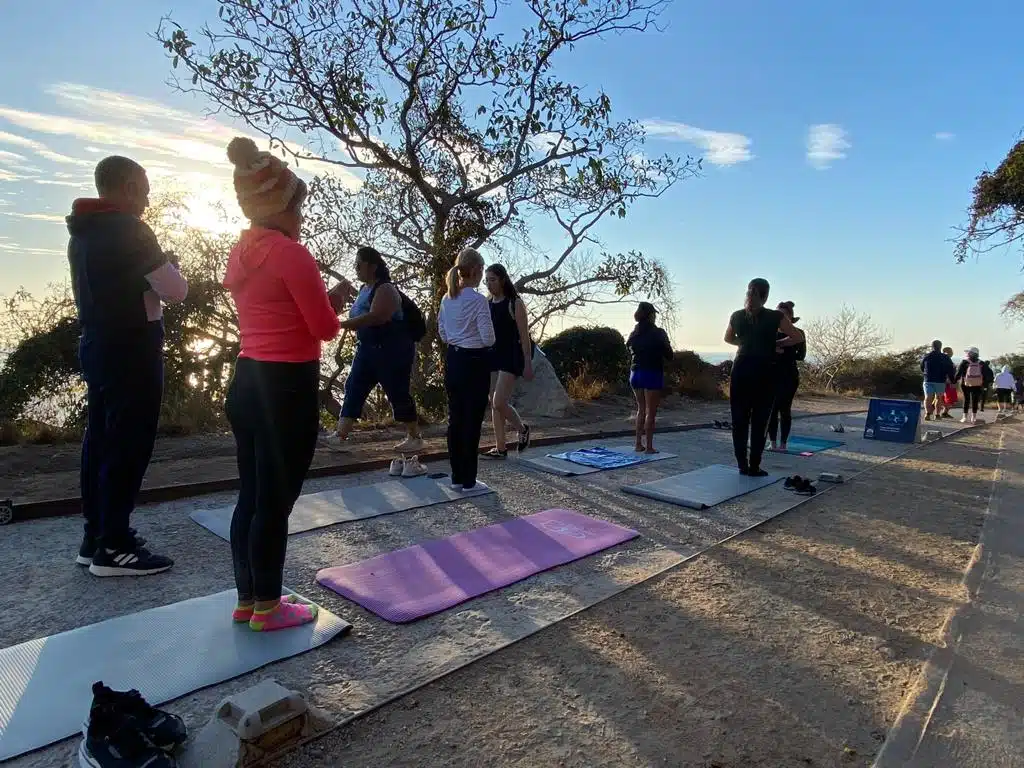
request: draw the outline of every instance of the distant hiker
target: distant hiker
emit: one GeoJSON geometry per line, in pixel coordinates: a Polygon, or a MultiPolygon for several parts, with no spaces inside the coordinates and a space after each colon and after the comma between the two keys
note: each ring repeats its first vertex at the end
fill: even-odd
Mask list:
{"type": "Polygon", "coordinates": [[[319,434],[319,383],[321,344],[339,334],[338,313],[353,287],[344,282],[328,293],[312,254],[298,242],[307,187],[278,157],[262,151],[248,138],[234,138],[228,146],[227,154],[234,167],[234,187],[241,210],[251,224],[230,252],[224,283],[236,305],[240,336],[240,352],[226,397],[226,411],[236,443],[240,489],[231,522],[230,537],[238,601],[232,618],[256,631],[282,630],[315,620],[316,608],[282,596],[282,575],[287,549],[288,520],[312,460],[319,434]]]}
{"type": "Polygon", "coordinates": [[[984,383],[983,365],[977,347],[972,347],[967,350],[965,359],[961,361],[954,380],[961,384],[964,397],[963,416],[960,423],[974,423],[978,421],[977,415],[984,383]]]}
{"type": "Polygon", "coordinates": [[[994,382],[995,374],[991,366],[989,361],[982,361],[983,381],[981,396],[980,411],[984,413],[987,402],[990,396],[990,390],[994,382]]]}
{"type": "Polygon", "coordinates": [[[921,362],[921,367],[924,377],[924,394],[926,413],[925,420],[940,419],[943,407],[943,398],[947,387],[952,381],[956,374],[956,370],[952,361],[942,350],[942,341],[934,340],[931,345],[931,351],[925,355],[921,362]]]}
{"type": "Polygon", "coordinates": [[[943,354],[949,359],[950,367],[954,372],[950,380],[947,382],[943,397],[941,418],[953,418],[950,412],[953,407],[957,404],[959,397],[958,390],[952,379],[955,378],[955,373],[956,367],[952,359],[953,349],[947,346],[942,349],[943,354]]]}
{"type": "Polygon", "coordinates": [[[1003,365],[1000,373],[995,376],[994,384],[996,389],[998,408],[999,413],[1008,412],[1013,411],[1013,402],[1016,383],[1013,375],[1010,369],[1009,365],[1003,365]]]}
{"type": "Polygon", "coordinates": [[[765,307],[770,288],[766,280],[757,277],[749,283],[744,307],[731,315],[724,337],[725,342],[738,347],[732,370],[730,385],[730,401],[734,450],[740,474],[761,477],[768,475],[760,466],[765,445],[767,428],[774,402],[776,386],[777,347],[794,346],[804,341],[804,333],[796,328],[785,314],[765,307]]]}
{"type": "MultiPolygon", "coordinates": [[[[802,339],[799,343],[779,348],[776,363],[776,382],[777,386],[774,404],[769,422],[768,429],[771,450],[786,451],[792,423],[792,404],[800,384],[798,362],[806,359],[806,342],[802,339]]],[[[777,308],[793,325],[800,320],[794,314],[794,302],[788,301],[779,303],[777,308]]],[[[778,340],[782,341],[786,335],[780,331],[778,340]]]]}
{"type": "Polygon", "coordinates": [[[673,351],[666,331],[656,325],[657,312],[654,306],[647,302],[640,302],[634,316],[636,324],[626,343],[632,356],[630,382],[638,408],[635,432],[636,451],[648,454],[656,454],[653,441],[656,425],[657,412],[664,387],[664,364],[673,359],[673,351]]]}
{"type": "Polygon", "coordinates": [[[177,268],[176,260],[162,251],[151,228],[140,219],[148,206],[150,189],[146,172],[139,164],[125,157],[111,156],[98,162],[93,176],[99,197],[76,199],[66,220],[69,234],[68,254],[72,286],[81,332],[79,359],[87,390],[87,422],[82,446],[81,479],[84,534],[76,561],[97,576],[149,575],[168,570],[174,564],[170,558],[149,552],[130,525],[130,517],[154,448],[162,398],[164,372],[162,303],[182,302],[189,287],[177,268]]]}
{"type": "Polygon", "coordinates": [[[404,425],[407,435],[404,441],[395,446],[395,451],[407,457],[420,451],[424,447],[415,404],[411,392],[411,377],[416,355],[416,333],[410,330],[406,315],[419,312],[391,283],[390,271],[380,253],[371,247],[363,246],[356,251],[355,270],[362,285],[351,306],[348,319],[341,322],[341,329],[356,331],[357,347],[345,385],[345,393],[338,433],[339,440],[346,441],[356,421],[360,418],[367,399],[379,383],[390,403],[395,421],[404,425]]]}
{"type": "Polygon", "coordinates": [[[480,437],[483,418],[487,410],[491,368],[491,351],[496,339],[488,301],[476,290],[483,278],[484,264],[482,257],[474,248],[464,248],[447,276],[447,291],[440,305],[438,328],[441,339],[447,346],[445,380],[448,403],[448,422],[447,443],[452,470],[451,483],[454,488],[471,490],[476,486],[480,437]]]}
{"type": "Polygon", "coordinates": [[[495,437],[495,447],[482,455],[486,458],[502,459],[507,457],[506,425],[511,426],[517,433],[517,449],[522,452],[530,445],[530,428],[509,401],[518,378],[531,382],[534,376],[532,363],[533,346],[529,331],[527,310],[504,266],[500,264],[492,264],[486,269],[485,278],[490,297],[489,306],[496,340],[493,349],[490,403],[495,437]]]}

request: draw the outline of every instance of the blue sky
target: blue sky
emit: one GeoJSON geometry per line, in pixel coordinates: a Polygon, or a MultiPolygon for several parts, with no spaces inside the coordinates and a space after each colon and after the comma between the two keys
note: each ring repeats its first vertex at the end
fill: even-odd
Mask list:
{"type": "MultiPolygon", "coordinates": [[[[1022,327],[1008,327],[998,313],[1000,303],[1022,286],[1017,253],[992,253],[976,264],[955,265],[949,240],[962,217],[976,173],[999,162],[1024,128],[1024,107],[1017,98],[1024,73],[1016,34],[1024,21],[1024,6],[1009,0],[968,5],[950,0],[841,3],[676,0],[663,19],[664,30],[585,45],[557,62],[558,71],[568,79],[608,92],[617,115],[649,123],[649,151],[704,156],[705,173],[603,228],[601,235],[612,249],[638,248],[666,260],[673,272],[681,306],[674,334],[677,345],[709,353],[725,351],[721,333],[750,276],[768,277],[775,300],[792,299],[805,319],[832,313],[843,301],[865,312],[893,333],[895,347],[908,347],[939,337],[957,349],[977,344],[987,357],[1020,349],[1022,327]]],[[[166,10],[188,25],[217,14],[213,0],[180,0],[172,6],[153,2],[74,4],[59,0],[8,6],[0,37],[0,64],[8,75],[0,88],[0,294],[24,286],[34,291],[65,277],[63,216],[74,197],[89,193],[90,166],[103,154],[120,151],[145,161],[158,184],[171,179],[201,191],[201,200],[226,194],[223,148],[232,133],[230,124],[202,118],[203,102],[173,93],[166,84],[169,68],[160,46],[149,37],[166,10]]],[[[605,319],[626,330],[630,312],[614,310],[605,319]]]]}

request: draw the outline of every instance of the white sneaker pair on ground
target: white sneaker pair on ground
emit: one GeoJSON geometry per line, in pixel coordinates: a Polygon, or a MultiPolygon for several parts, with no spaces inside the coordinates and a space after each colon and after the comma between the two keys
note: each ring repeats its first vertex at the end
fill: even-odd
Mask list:
{"type": "Polygon", "coordinates": [[[422,476],[427,473],[426,467],[419,460],[416,455],[403,458],[401,457],[393,460],[390,467],[389,475],[393,477],[412,478],[422,476]]]}

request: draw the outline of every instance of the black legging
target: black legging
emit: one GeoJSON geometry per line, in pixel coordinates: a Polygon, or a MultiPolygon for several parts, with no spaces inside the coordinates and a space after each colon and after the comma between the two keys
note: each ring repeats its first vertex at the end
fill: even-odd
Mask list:
{"type": "Polygon", "coordinates": [[[231,544],[235,577],[239,601],[267,601],[280,599],[288,533],[288,519],[301,490],[315,450],[319,426],[318,383],[319,361],[304,363],[265,362],[239,358],[226,400],[226,410],[236,442],[240,489],[230,528],[231,544]]]}
{"type": "Polygon", "coordinates": [[[784,366],[780,365],[776,373],[777,379],[776,395],[768,427],[768,434],[773,443],[777,441],[782,444],[786,444],[790,435],[792,422],[792,404],[799,386],[799,371],[793,366],[784,366]],[[778,440],[780,425],[781,427],[781,440],[778,440]]]}
{"type": "Polygon", "coordinates": [[[753,357],[738,357],[734,363],[730,384],[730,402],[734,450],[738,467],[742,470],[759,470],[764,449],[768,423],[772,412],[775,395],[774,361],[753,357]]]}
{"type": "Polygon", "coordinates": [[[965,416],[970,412],[977,413],[979,409],[979,405],[981,401],[984,387],[980,386],[971,386],[963,385],[962,389],[964,397],[964,402],[963,411],[965,416]]]}

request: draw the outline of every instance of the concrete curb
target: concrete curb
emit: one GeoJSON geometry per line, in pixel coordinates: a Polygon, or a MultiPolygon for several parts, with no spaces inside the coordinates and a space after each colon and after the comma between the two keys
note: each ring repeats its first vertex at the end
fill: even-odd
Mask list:
{"type": "MultiPolygon", "coordinates": [[[[240,484],[237,476],[193,483],[183,483],[142,489],[137,499],[137,504],[155,503],[178,500],[212,493],[237,490],[240,484]]],[[[81,514],[81,497],[66,497],[56,499],[28,502],[14,505],[12,522],[76,515],[81,514]]],[[[312,467],[307,474],[306,478],[316,478],[347,475],[387,468],[391,461],[390,457],[363,460],[344,464],[312,467]]],[[[565,435],[535,438],[532,442],[533,446],[549,446],[578,441],[613,439],[633,436],[636,432],[632,429],[597,431],[573,435],[565,435]]],[[[713,428],[713,422],[670,426],[657,430],[658,434],[671,434],[713,428]]],[[[831,416],[839,416],[863,413],[865,409],[819,414],[805,414],[795,416],[793,420],[831,416]]],[[[448,460],[448,451],[436,451],[420,455],[422,462],[448,460]]]]}
{"type": "MultiPolygon", "coordinates": [[[[1000,481],[1004,474],[1001,463],[1005,441],[1005,430],[1001,430],[999,438],[997,461],[993,473],[991,490],[978,542],[964,570],[961,583],[967,593],[966,599],[949,613],[940,632],[940,642],[923,666],[915,684],[904,700],[899,713],[889,730],[883,745],[872,764],[872,768],[898,768],[908,765],[914,759],[945,689],[948,678],[963,632],[963,624],[970,615],[987,567],[986,553],[991,532],[990,518],[998,516],[1000,500],[1000,481]]],[[[997,426],[1003,422],[991,422],[997,426]]]]}

